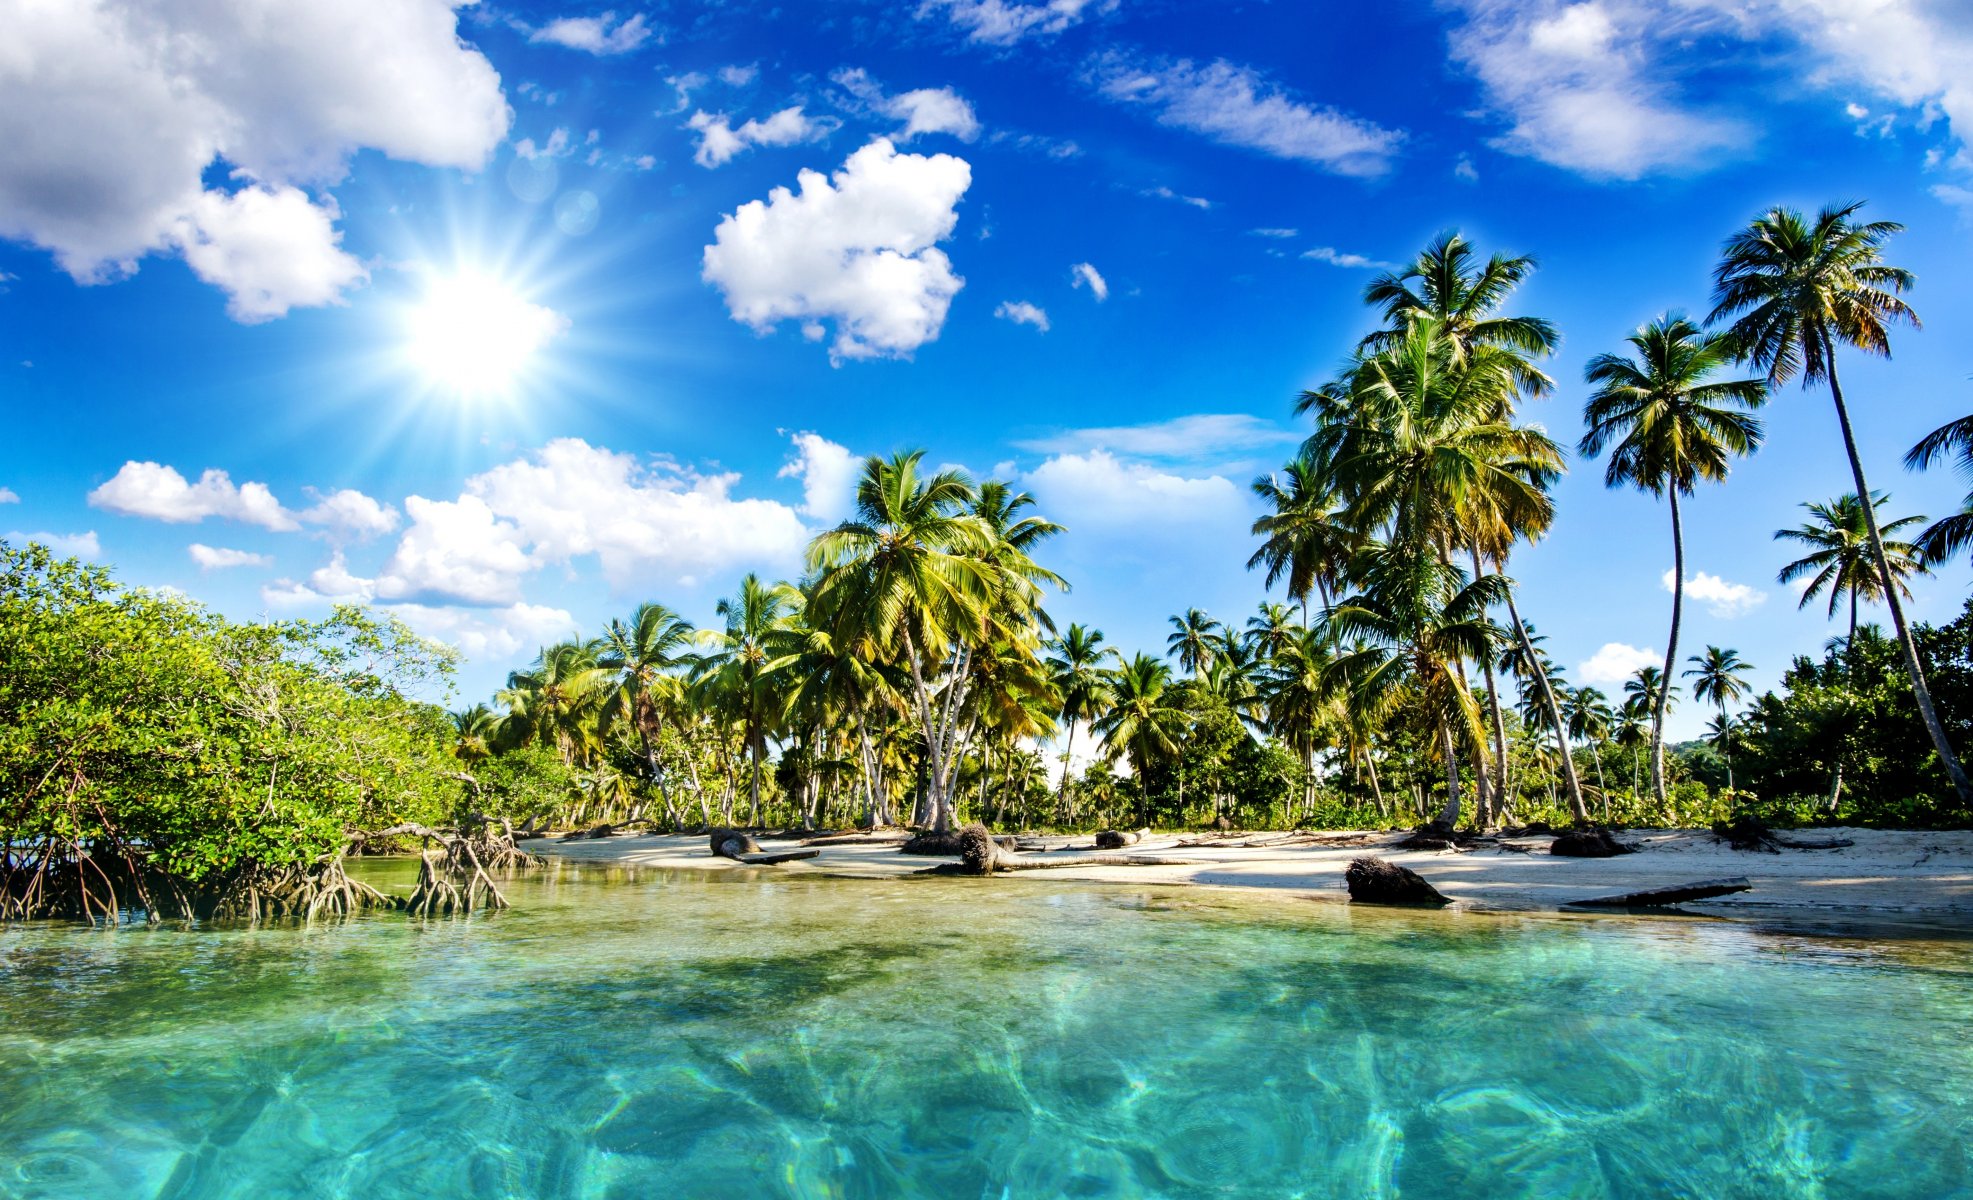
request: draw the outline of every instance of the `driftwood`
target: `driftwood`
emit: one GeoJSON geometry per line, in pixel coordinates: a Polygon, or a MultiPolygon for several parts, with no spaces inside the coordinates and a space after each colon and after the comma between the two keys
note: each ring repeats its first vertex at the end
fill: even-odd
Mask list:
{"type": "Polygon", "coordinates": [[[1146,828],[1134,831],[1103,830],[1094,835],[1094,845],[1098,850],[1119,849],[1142,842],[1149,835],[1150,830],[1146,828]]]}
{"type": "Polygon", "coordinates": [[[1377,857],[1364,857],[1353,860],[1345,870],[1345,879],[1352,902],[1374,904],[1441,907],[1452,902],[1415,872],[1377,857]]]}
{"type": "Polygon", "coordinates": [[[587,840],[602,840],[615,836],[618,831],[616,826],[606,823],[601,823],[584,830],[572,831],[558,840],[563,843],[587,840]]]}
{"type": "Polygon", "coordinates": [[[1570,830],[1560,836],[1550,845],[1550,854],[1557,856],[1584,858],[1606,858],[1636,852],[1636,847],[1616,840],[1607,830],[1597,829],[1570,830]]]}
{"type": "MultiPolygon", "coordinates": [[[[925,831],[914,834],[899,846],[899,853],[924,856],[961,856],[964,852],[962,841],[963,829],[943,831],[925,831]]],[[[1017,839],[1011,836],[993,838],[1002,849],[1012,850],[1016,847],[1017,839]]]]}
{"type": "Polygon", "coordinates": [[[730,829],[713,829],[709,838],[711,853],[748,866],[768,866],[818,857],[820,850],[809,849],[775,853],[763,853],[762,848],[752,837],[743,831],[730,829]]]}
{"type": "Polygon", "coordinates": [[[1716,822],[1712,828],[1715,836],[1725,841],[1735,850],[1779,853],[1782,848],[1805,850],[1823,850],[1840,849],[1854,845],[1854,840],[1838,838],[1815,840],[1802,840],[1783,837],[1757,818],[1742,817],[1730,822],[1716,822]]]}
{"type": "Polygon", "coordinates": [[[960,862],[927,868],[917,874],[984,876],[1003,871],[1037,870],[1064,867],[1090,866],[1198,866],[1191,860],[1161,858],[1139,855],[1092,855],[1043,861],[1016,857],[1005,846],[1010,839],[993,837],[982,825],[971,824],[958,831],[955,836],[960,845],[960,862]]]}
{"type": "Polygon", "coordinates": [[[802,846],[826,846],[875,844],[880,845],[897,845],[908,841],[913,835],[905,832],[886,834],[878,833],[840,834],[810,837],[802,840],[802,846]]]}
{"type": "Polygon", "coordinates": [[[1580,901],[1570,902],[1569,907],[1631,908],[1663,907],[1751,890],[1752,884],[1744,877],[1732,877],[1580,901]]]}

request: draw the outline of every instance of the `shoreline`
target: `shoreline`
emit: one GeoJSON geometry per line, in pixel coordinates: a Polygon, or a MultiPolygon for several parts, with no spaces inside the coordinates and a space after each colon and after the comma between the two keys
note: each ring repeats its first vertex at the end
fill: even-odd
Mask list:
{"type": "MultiPolygon", "coordinates": [[[[1627,910],[1749,917],[1790,913],[1948,924],[1973,930],[1973,830],[1920,831],[1835,828],[1815,830],[1816,836],[1853,839],[1855,845],[1831,850],[1735,851],[1707,830],[1628,830],[1617,835],[1639,851],[1603,860],[1551,856],[1548,836],[1513,838],[1460,851],[1399,850],[1394,847],[1407,833],[1330,831],[1325,838],[1362,840],[1346,845],[1242,846],[1235,844],[1179,846],[1202,835],[1188,833],[1152,834],[1141,843],[1113,853],[1188,860],[1181,865],[1129,866],[1068,865],[995,877],[1011,884],[1026,879],[1237,888],[1346,901],[1343,871],[1352,858],[1374,855],[1415,871],[1461,908],[1479,911],[1558,911],[1585,900],[1727,877],[1746,876],[1753,890],[1667,909],[1627,910]]],[[[901,855],[893,844],[822,845],[818,857],[771,867],[755,867],[712,856],[703,835],[638,835],[566,842],[548,838],[528,839],[523,848],[575,862],[690,870],[776,872],[790,876],[895,878],[953,859],[901,855]]],[[[1071,846],[1088,847],[1089,835],[1021,839],[1047,850],[1020,852],[1023,859],[1046,862],[1071,846]]],[[[799,849],[799,838],[761,839],[765,852],[799,849]]],[[[1254,832],[1250,840],[1284,835],[1254,832]]]]}

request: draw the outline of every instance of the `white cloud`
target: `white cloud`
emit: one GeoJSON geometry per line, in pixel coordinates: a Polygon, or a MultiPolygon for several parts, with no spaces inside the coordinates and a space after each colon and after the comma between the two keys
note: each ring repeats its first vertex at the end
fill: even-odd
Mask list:
{"type": "Polygon", "coordinates": [[[523,138],[514,144],[515,153],[520,159],[533,160],[566,157],[574,152],[570,131],[564,127],[556,127],[543,144],[537,145],[532,138],[523,138]]]}
{"type": "Polygon", "coordinates": [[[1662,7],[1635,0],[1459,0],[1469,20],[1450,35],[1452,57],[1477,76],[1492,107],[1506,115],[1511,127],[1493,143],[1499,148],[1598,178],[1634,179],[1647,174],[1706,166],[1752,142],[1753,128],[1736,118],[1690,111],[1680,106],[1668,72],[1651,59],[1651,39],[1690,35],[1696,10],[1710,0],[1662,7]]]}
{"type": "Polygon", "coordinates": [[[263,586],[261,592],[262,599],[270,608],[283,609],[319,607],[331,604],[367,604],[375,598],[376,588],[374,580],[358,577],[349,571],[343,553],[339,550],[333,553],[329,563],[313,572],[305,583],[283,578],[263,586]]]}
{"type": "Polygon", "coordinates": [[[1116,553],[1131,557],[1153,557],[1153,548],[1181,544],[1195,551],[1203,535],[1210,535],[1229,545],[1243,542],[1250,519],[1244,489],[1221,475],[1192,476],[1119,457],[1104,449],[1052,456],[1024,475],[1024,485],[1035,492],[1041,510],[1090,543],[1103,545],[1105,555],[1116,553]]]}
{"type": "Polygon", "coordinates": [[[1271,239],[1291,239],[1299,236],[1299,230],[1294,228],[1257,228],[1248,231],[1253,235],[1271,239]]]}
{"type": "Polygon", "coordinates": [[[1046,311],[1027,301],[1004,301],[995,308],[994,317],[1032,326],[1039,331],[1044,333],[1048,331],[1050,326],[1046,311]]]}
{"type": "Polygon", "coordinates": [[[1456,161],[1453,170],[1454,176],[1460,180],[1469,183],[1478,182],[1479,174],[1469,155],[1461,154],[1456,161]]]}
{"type": "MultiPolygon", "coordinates": [[[[1729,619],[1744,615],[1764,603],[1767,597],[1766,593],[1749,585],[1729,582],[1716,575],[1701,572],[1687,577],[1683,594],[1705,605],[1709,613],[1716,617],[1729,619]]],[[[1661,578],[1661,585],[1668,594],[1673,589],[1674,572],[1668,569],[1661,578]]]]}
{"type": "Polygon", "coordinates": [[[531,32],[529,41],[550,43],[600,56],[618,55],[634,50],[654,36],[641,13],[619,20],[612,10],[598,16],[558,18],[531,32]]]}
{"type": "Polygon", "coordinates": [[[1179,193],[1167,186],[1162,185],[1144,190],[1141,194],[1148,197],[1169,200],[1205,211],[1213,208],[1213,202],[1208,199],[1179,193]]]}
{"type": "Polygon", "coordinates": [[[862,468],[862,459],[846,448],[812,432],[798,432],[791,437],[798,456],[783,466],[777,477],[802,479],[804,493],[802,513],[813,520],[832,525],[847,517],[854,508],[855,492],[862,468]]]}
{"type": "Polygon", "coordinates": [[[759,74],[758,64],[749,64],[745,65],[729,65],[721,68],[717,73],[722,82],[733,87],[744,87],[755,81],[759,74]]]}
{"type": "Polygon", "coordinates": [[[573,615],[564,609],[518,602],[507,607],[490,609],[412,604],[385,605],[383,610],[398,618],[420,635],[454,646],[470,659],[508,659],[529,655],[546,644],[566,638],[580,636],[581,631],[573,615]]]}
{"type": "Polygon", "coordinates": [[[1072,286],[1079,289],[1086,286],[1099,303],[1107,299],[1110,290],[1106,280],[1092,264],[1083,262],[1071,265],[1072,286]]]}
{"type": "Polygon", "coordinates": [[[455,501],[433,500],[414,495],[406,498],[405,507],[411,523],[374,583],[374,594],[385,599],[420,600],[429,596],[491,606],[518,602],[522,577],[536,566],[525,549],[523,534],[513,522],[501,520],[481,497],[467,493],[455,501]]]}
{"type": "Polygon", "coordinates": [[[903,143],[923,134],[946,133],[970,143],[979,135],[981,127],[970,104],[950,88],[921,88],[890,97],[863,68],[839,70],[831,78],[853,97],[855,104],[879,115],[905,122],[890,138],[903,143]]]}
{"type": "Polygon", "coordinates": [[[460,40],[450,0],[296,0],[272,6],[248,0],[161,4],[114,0],[91,3],[29,3],[7,0],[5,52],[0,53],[0,145],[7,146],[7,168],[0,172],[0,235],[44,247],[79,282],[104,282],[131,273],[146,253],[180,251],[201,277],[229,291],[233,313],[249,321],[332,300],[363,277],[360,265],[337,245],[333,201],[301,191],[340,182],[350,156],[366,147],[403,161],[477,170],[506,133],[510,115],[493,66],[460,40]],[[221,160],[234,172],[234,189],[207,189],[204,175],[221,160]]]}
{"type": "Polygon", "coordinates": [[[267,188],[254,185],[230,194],[207,190],[192,201],[191,208],[174,226],[173,238],[187,264],[200,279],[221,288],[228,296],[228,313],[243,323],[255,323],[285,316],[292,307],[313,307],[340,303],[343,290],[369,277],[361,263],[340,248],[341,234],[333,224],[339,213],[332,197],[317,204],[296,187],[267,188]]]}
{"type": "Polygon", "coordinates": [[[195,523],[212,516],[258,525],[274,531],[292,531],[300,527],[292,514],[283,508],[264,483],[250,482],[235,486],[227,472],[215,468],[204,471],[196,484],[190,483],[173,468],[153,462],[129,461],[109,480],[89,493],[88,502],[94,507],[122,515],[145,517],[173,523],[195,523]]]}
{"type": "Polygon", "coordinates": [[[333,536],[364,540],[392,532],[399,524],[400,514],[394,507],[384,504],[357,490],[345,488],[320,496],[316,504],[296,515],[305,523],[326,527],[333,536]]]}
{"type": "Polygon", "coordinates": [[[750,201],[722,219],[703,255],[703,278],[721,289],[732,317],[763,333],[787,319],[802,321],[804,336],[820,341],[824,319],[836,322],[831,360],[904,357],[939,334],[952,299],[964,284],[936,243],[950,237],[957,221],[956,205],[972,183],[970,164],[954,156],[900,154],[888,140],[878,139],[852,154],[831,179],[809,169],[798,173],[799,192],[777,186],[764,201],[750,201]]]}
{"type": "Polygon", "coordinates": [[[80,533],[63,534],[44,531],[29,532],[13,531],[4,534],[4,540],[17,546],[32,542],[44,545],[57,555],[87,559],[98,559],[102,554],[97,534],[92,530],[80,533]]]}
{"type": "Polygon", "coordinates": [[[0,504],[5,504],[20,503],[20,496],[10,488],[6,487],[0,487],[0,504]]]}
{"type": "Polygon", "coordinates": [[[1019,0],[923,0],[916,14],[919,19],[941,12],[945,13],[952,25],[965,31],[969,41],[996,46],[1012,46],[1028,36],[1053,36],[1075,24],[1090,10],[1104,11],[1115,7],[1116,0],[1099,3],[1095,0],[1044,0],[1038,3],[1019,0]]]}
{"type": "Polygon", "coordinates": [[[273,561],[269,556],[242,550],[210,546],[200,543],[193,543],[188,546],[189,557],[202,569],[207,570],[234,568],[248,566],[271,566],[273,561]]]}
{"type": "Polygon", "coordinates": [[[687,123],[687,127],[699,133],[700,139],[694,156],[695,162],[704,167],[714,168],[724,164],[751,146],[787,146],[822,140],[840,126],[831,118],[812,118],[804,114],[802,105],[797,104],[773,113],[765,121],[750,119],[736,129],[732,128],[726,115],[696,111],[687,123]]]}
{"type": "Polygon", "coordinates": [[[1343,175],[1370,176],[1385,172],[1404,135],[1327,107],[1305,103],[1248,68],[1219,60],[1200,67],[1189,60],[1145,60],[1111,50],[1093,58],[1087,73],[1101,95],[1116,102],[1148,106],[1161,123],[1204,135],[1220,142],[1289,160],[1307,162],[1343,175]]]}
{"type": "Polygon", "coordinates": [[[1372,259],[1359,254],[1341,252],[1331,247],[1317,247],[1302,253],[1302,258],[1318,261],[1345,268],[1365,268],[1396,269],[1398,264],[1372,259]]]}
{"type": "Polygon", "coordinates": [[[1014,442],[1017,447],[1038,453],[1059,455],[1105,450],[1133,457],[1173,460],[1206,458],[1221,454],[1256,450],[1298,441],[1302,435],[1250,414],[1197,414],[1132,426],[1081,428],[1014,442]]]}
{"type": "Polygon", "coordinates": [[[1629,679],[1640,669],[1647,666],[1663,666],[1663,652],[1634,647],[1620,642],[1610,642],[1601,647],[1593,656],[1578,665],[1575,672],[1578,679],[1589,684],[1620,684],[1629,679]]]}

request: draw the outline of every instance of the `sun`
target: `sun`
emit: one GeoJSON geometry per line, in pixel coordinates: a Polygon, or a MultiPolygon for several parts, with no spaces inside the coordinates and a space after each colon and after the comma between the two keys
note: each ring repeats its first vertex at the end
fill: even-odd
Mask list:
{"type": "Polygon", "coordinates": [[[406,352],[412,364],[433,388],[467,397],[511,394],[524,379],[531,364],[544,347],[568,329],[569,321],[561,314],[525,299],[512,285],[484,273],[465,271],[431,278],[406,318],[406,352]]]}

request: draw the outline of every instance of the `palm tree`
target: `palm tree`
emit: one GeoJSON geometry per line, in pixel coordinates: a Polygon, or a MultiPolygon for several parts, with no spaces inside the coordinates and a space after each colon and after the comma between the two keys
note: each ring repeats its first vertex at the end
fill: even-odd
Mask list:
{"type": "Polygon", "coordinates": [[[1333,484],[1315,461],[1303,454],[1284,466],[1280,475],[1261,476],[1252,482],[1252,492],[1271,510],[1254,521],[1250,532],[1263,538],[1262,545],[1248,558],[1248,570],[1266,567],[1265,586],[1269,588],[1285,580],[1287,595],[1302,606],[1306,624],[1308,600],[1312,590],[1319,594],[1324,610],[1330,605],[1332,589],[1350,551],[1359,540],[1357,534],[1342,523],[1339,499],[1333,484]]]}
{"type": "Polygon", "coordinates": [[[1192,607],[1183,614],[1170,617],[1169,622],[1174,631],[1167,639],[1168,653],[1177,659],[1180,665],[1189,675],[1197,676],[1212,662],[1220,643],[1218,637],[1221,625],[1202,610],[1192,607]]]}
{"type": "MultiPolygon", "coordinates": [[[[1927,435],[1906,455],[1905,464],[1910,469],[1928,469],[1936,459],[1949,453],[1955,458],[1955,467],[1961,475],[1973,479],[1973,416],[1967,416],[1948,423],[1927,435]]],[[[1916,540],[1928,566],[1943,563],[1973,543],[1973,490],[1962,499],[1960,510],[1932,524],[1916,540]]],[[[1888,540],[1885,544],[1887,559],[1894,553],[1888,540]]],[[[1885,535],[1891,532],[1888,526],[1879,531],[1885,535]]]]}
{"type": "MultiPolygon", "coordinates": [[[[1859,602],[1881,602],[1885,595],[1884,578],[1871,547],[1862,505],[1855,493],[1847,493],[1828,503],[1803,502],[1811,518],[1796,529],[1776,530],[1776,540],[1790,540],[1810,548],[1810,552],[1782,567],[1777,580],[1784,584],[1808,577],[1798,608],[1805,608],[1827,590],[1827,616],[1833,620],[1840,602],[1848,601],[1850,639],[1857,630],[1859,602]]],[[[1910,595],[1906,578],[1926,572],[1923,549],[1916,543],[1899,540],[1890,535],[1926,519],[1919,514],[1886,521],[1878,517],[1880,540],[1895,588],[1903,595],[1910,595]]],[[[1872,509],[1881,509],[1889,498],[1882,492],[1872,494],[1872,509]]]]}
{"type": "MultiPolygon", "coordinates": [[[[1585,379],[1598,387],[1584,408],[1586,431],[1579,446],[1583,454],[1593,457],[1614,443],[1604,482],[1612,488],[1627,484],[1669,499],[1673,538],[1672,619],[1663,674],[1669,676],[1676,662],[1685,575],[1684,552],[1679,496],[1692,494],[1699,480],[1724,480],[1733,456],[1753,453],[1763,436],[1760,424],[1750,413],[1764,402],[1767,388],[1759,379],[1716,381],[1711,378],[1733,360],[1733,345],[1725,335],[1707,335],[1680,314],[1666,314],[1629,336],[1636,358],[1600,353],[1585,366],[1585,379]]],[[[1668,803],[1664,774],[1664,695],[1661,690],[1653,717],[1650,779],[1659,804],[1668,803]]]]}
{"type": "Polygon", "coordinates": [[[1248,618],[1244,636],[1266,658],[1276,654],[1299,634],[1292,607],[1285,604],[1263,601],[1258,607],[1255,615],[1248,618]]]}
{"type": "Polygon", "coordinates": [[[1639,771],[1642,749],[1649,744],[1652,703],[1637,696],[1630,696],[1618,710],[1611,736],[1618,746],[1632,750],[1633,758],[1632,792],[1635,797],[1639,787],[1639,771]]]}
{"type": "Polygon", "coordinates": [[[1177,754],[1177,736],[1185,719],[1171,692],[1171,671],[1165,663],[1140,652],[1115,672],[1109,709],[1092,724],[1092,731],[1100,737],[1107,757],[1112,759],[1127,754],[1138,779],[1141,801],[1146,807],[1140,811],[1140,820],[1147,820],[1151,768],[1177,754]]]}
{"type": "Polygon", "coordinates": [[[476,704],[469,709],[449,713],[455,732],[454,757],[470,766],[492,756],[499,723],[499,717],[484,704],[476,704]]]}
{"type": "Polygon", "coordinates": [[[1553,324],[1541,318],[1499,316],[1498,309],[1537,266],[1533,256],[1492,255],[1484,265],[1476,264],[1473,246],[1454,230],[1439,235],[1408,268],[1380,275],[1365,289],[1365,303],[1382,310],[1387,327],[1363,338],[1363,349],[1379,352],[1401,341],[1406,328],[1421,318],[1431,320],[1446,331],[1457,355],[1462,357],[1477,346],[1510,352],[1516,389],[1538,397],[1552,389],[1552,380],[1534,366],[1533,359],[1551,355],[1560,341],[1553,324]]]}
{"type": "Polygon", "coordinates": [[[509,744],[535,742],[555,746],[567,765],[588,761],[597,745],[596,727],[612,676],[598,667],[591,647],[567,641],[543,648],[530,668],[510,673],[506,686],[495,697],[508,710],[501,719],[500,740],[509,744]]]}
{"type": "MultiPolygon", "coordinates": [[[[1902,322],[1916,329],[1919,318],[1900,297],[1915,281],[1910,271],[1883,263],[1881,246],[1904,227],[1892,222],[1853,221],[1862,203],[1823,208],[1811,223],[1795,210],[1777,207],[1760,216],[1728,240],[1714,274],[1716,304],[1709,321],[1733,320],[1728,332],[1738,351],[1778,386],[1800,374],[1804,387],[1826,381],[1838,419],[1857,497],[1871,496],[1836,367],[1835,350],[1841,344],[1888,359],[1890,352],[1889,326],[1902,322]]],[[[1884,593],[1922,719],[1961,804],[1973,806],[1973,787],[1940,722],[1897,591],[1887,587],[1884,593]]],[[[1872,505],[1864,505],[1863,514],[1871,552],[1884,579],[1893,577],[1872,505]]]]}
{"type": "Polygon", "coordinates": [[[1069,794],[1074,736],[1077,722],[1090,720],[1107,706],[1112,678],[1110,663],[1119,659],[1116,650],[1103,646],[1103,632],[1072,623],[1050,646],[1054,652],[1046,661],[1051,681],[1060,696],[1060,720],[1066,730],[1063,754],[1063,768],[1058,797],[1066,820],[1074,821],[1073,806],[1069,794]]]}
{"type": "Polygon", "coordinates": [[[1584,686],[1566,692],[1567,723],[1570,737],[1591,745],[1598,777],[1598,790],[1604,794],[1604,807],[1607,818],[1609,805],[1606,782],[1604,778],[1601,745],[1608,736],[1615,717],[1603,692],[1591,686],[1584,686]]]}
{"type": "Polygon", "coordinates": [[[778,676],[783,660],[796,650],[800,633],[791,624],[804,602],[801,593],[785,583],[767,584],[754,573],[745,575],[735,596],[719,600],[714,611],[724,622],[723,629],[711,635],[712,649],[699,657],[699,666],[711,689],[740,731],[742,748],[750,760],[749,791],[750,823],[759,820],[761,779],[767,740],[778,733],[790,699],[778,676]]]}
{"type": "Polygon", "coordinates": [[[1303,767],[1302,812],[1313,811],[1315,790],[1314,761],[1316,752],[1333,731],[1340,729],[1346,716],[1339,691],[1329,673],[1334,660],[1333,647],[1325,634],[1318,630],[1300,630],[1280,648],[1268,661],[1259,689],[1269,731],[1296,754],[1303,767]]]}
{"type": "MultiPolygon", "coordinates": [[[[1727,706],[1748,694],[1750,688],[1743,676],[1754,668],[1741,658],[1736,650],[1708,645],[1703,655],[1691,655],[1688,660],[1694,666],[1683,673],[1683,677],[1693,679],[1694,696],[1702,701],[1711,700],[1717,706],[1721,728],[1728,727],[1727,706]]],[[[1728,790],[1734,790],[1730,749],[1725,752],[1728,790]]]]}
{"type": "Polygon", "coordinates": [[[613,619],[602,637],[592,644],[598,669],[615,674],[609,706],[635,729],[651,777],[670,806],[658,757],[650,733],[661,721],[656,707],[661,694],[657,678],[686,662],[696,634],[691,624],[660,603],[644,603],[635,610],[629,622],[613,619]]]}
{"type": "Polygon", "coordinates": [[[995,607],[1011,573],[991,560],[996,547],[985,523],[970,510],[977,497],[969,480],[956,470],[921,476],[922,451],[910,451],[885,459],[874,455],[865,461],[852,518],[812,539],[808,555],[811,569],[825,569],[815,597],[837,623],[833,631],[848,649],[878,661],[902,661],[910,673],[912,698],[924,743],[933,826],[945,831],[952,820],[951,788],[967,677],[967,659],[988,640],[995,607]],[[935,686],[938,675],[949,681],[943,690],[935,686]]]}

